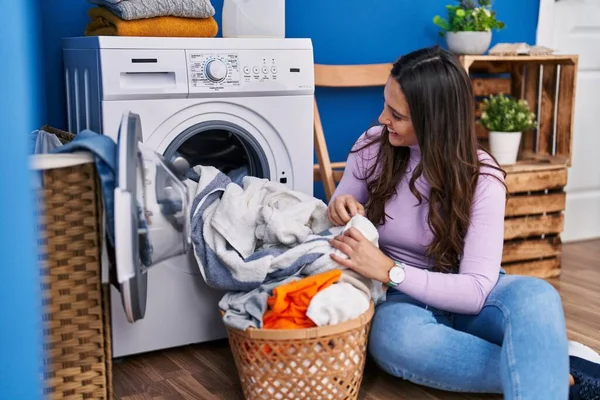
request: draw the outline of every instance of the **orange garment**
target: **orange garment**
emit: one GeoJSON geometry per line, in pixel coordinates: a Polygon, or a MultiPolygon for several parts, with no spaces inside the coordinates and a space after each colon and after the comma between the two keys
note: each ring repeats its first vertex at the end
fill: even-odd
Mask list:
{"type": "Polygon", "coordinates": [[[135,20],[123,20],[109,10],[103,7],[93,7],[88,10],[88,14],[91,20],[88,24],[85,31],[86,36],[134,36],[157,37],[215,37],[218,32],[218,26],[216,20],[212,17],[200,19],[178,17],[170,16],[147,18],[135,20]]]}
{"type": "Polygon", "coordinates": [[[273,290],[273,294],[267,299],[268,309],[263,316],[263,327],[266,329],[294,329],[307,328],[316,326],[314,322],[306,316],[306,312],[311,300],[315,294],[338,281],[341,276],[341,270],[335,269],[283,285],[277,287],[273,290]]]}

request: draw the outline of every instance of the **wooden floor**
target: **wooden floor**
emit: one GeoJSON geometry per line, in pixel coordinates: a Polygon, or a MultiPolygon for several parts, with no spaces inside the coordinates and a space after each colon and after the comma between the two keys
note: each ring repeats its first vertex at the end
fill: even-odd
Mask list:
{"type": "MultiPolygon", "coordinates": [[[[243,399],[237,377],[237,373],[226,340],[214,343],[197,345],[126,358],[114,363],[114,389],[116,399],[129,400],[137,400],[162,399],[166,400],[191,399],[198,400],[229,399],[234,400],[243,399]]],[[[600,240],[566,245],[564,249],[562,277],[551,281],[561,294],[567,319],[568,336],[600,351],[600,240]]],[[[367,365],[360,398],[368,400],[405,399],[501,399],[501,396],[487,395],[470,395],[451,393],[434,390],[412,384],[389,376],[370,363],[367,365]]]]}

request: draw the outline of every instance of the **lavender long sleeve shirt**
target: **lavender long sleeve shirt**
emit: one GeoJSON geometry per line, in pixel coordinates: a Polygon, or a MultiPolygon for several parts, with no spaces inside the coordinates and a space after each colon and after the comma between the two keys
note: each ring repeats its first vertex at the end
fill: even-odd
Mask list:
{"type": "MultiPolygon", "coordinates": [[[[421,160],[421,156],[418,146],[411,146],[409,166],[405,175],[397,187],[397,195],[391,198],[386,206],[385,211],[389,217],[384,225],[378,228],[380,236],[380,248],[387,255],[406,264],[406,278],[396,289],[423,303],[442,310],[465,314],[475,314],[480,311],[499,277],[503,245],[505,201],[505,188],[495,177],[484,175],[479,177],[474,197],[471,218],[471,224],[466,236],[464,250],[461,260],[458,274],[451,274],[434,272],[427,270],[434,266],[434,261],[425,255],[426,248],[433,238],[433,234],[427,223],[428,207],[427,198],[430,192],[430,186],[423,176],[419,177],[415,183],[417,189],[425,198],[421,205],[409,189],[409,183],[412,172],[421,160]]],[[[376,144],[356,153],[351,153],[348,158],[344,175],[332,198],[346,194],[352,195],[360,202],[365,204],[368,195],[365,183],[357,177],[363,177],[366,169],[373,164],[378,149],[376,144]]],[[[376,127],[361,136],[355,145],[360,147],[367,136],[370,142],[372,135],[381,135],[381,128],[376,127]]],[[[487,167],[482,167],[482,171],[503,179],[500,171],[487,167]]],[[[479,157],[489,163],[493,163],[492,159],[482,151],[479,157]]]]}

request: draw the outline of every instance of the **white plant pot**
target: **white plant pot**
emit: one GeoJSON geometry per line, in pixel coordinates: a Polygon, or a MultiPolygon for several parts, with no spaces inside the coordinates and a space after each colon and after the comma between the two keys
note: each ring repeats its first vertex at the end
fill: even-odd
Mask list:
{"type": "Polygon", "coordinates": [[[522,132],[499,132],[493,131],[489,133],[489,138],[490,150],[492,154],[496,159],[500,165],[508,165],[516,163],[519,151],[522,134],[522,132]]]}
{"type": "Polygon", "coordinates": [[[476,32],[472,31],[466,31],[462,32],[446,32],[446,40],[449,50],[456,54],[473,55],[479,55],[485,53],[488,49],[491,43],[492,35],[491,31],[476,32]]]}

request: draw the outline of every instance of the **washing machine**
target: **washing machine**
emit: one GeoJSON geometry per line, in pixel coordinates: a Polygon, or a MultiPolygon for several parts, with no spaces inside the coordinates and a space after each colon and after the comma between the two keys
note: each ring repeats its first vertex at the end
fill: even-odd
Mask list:
{"type": "MultiPolygon", "coordinates": [[[[311,39],[79,37],[63,39],[63,55],[69,132],[78,132],[87,129],[110,136],[116,141],[123,113],[132,112],[139,116],[139,134],[145,147],[155,152],[180,172],[195,165],[212,165],[227,174],[250,175],[279,182],[292,189],[313,195],[313,117],[314,65],[311,39]]],[[[191,251],[160,262],[148,269],[139,289],[125,293],[111,285],[111,308],[113,356],[117,357],[225,338],[226,334],[219,312],[218,303],[224,293],[207,286],[191,251]]],[[[106,245],[103,254],[104,275],[107,280],[110,275],[106,245]]]]}

